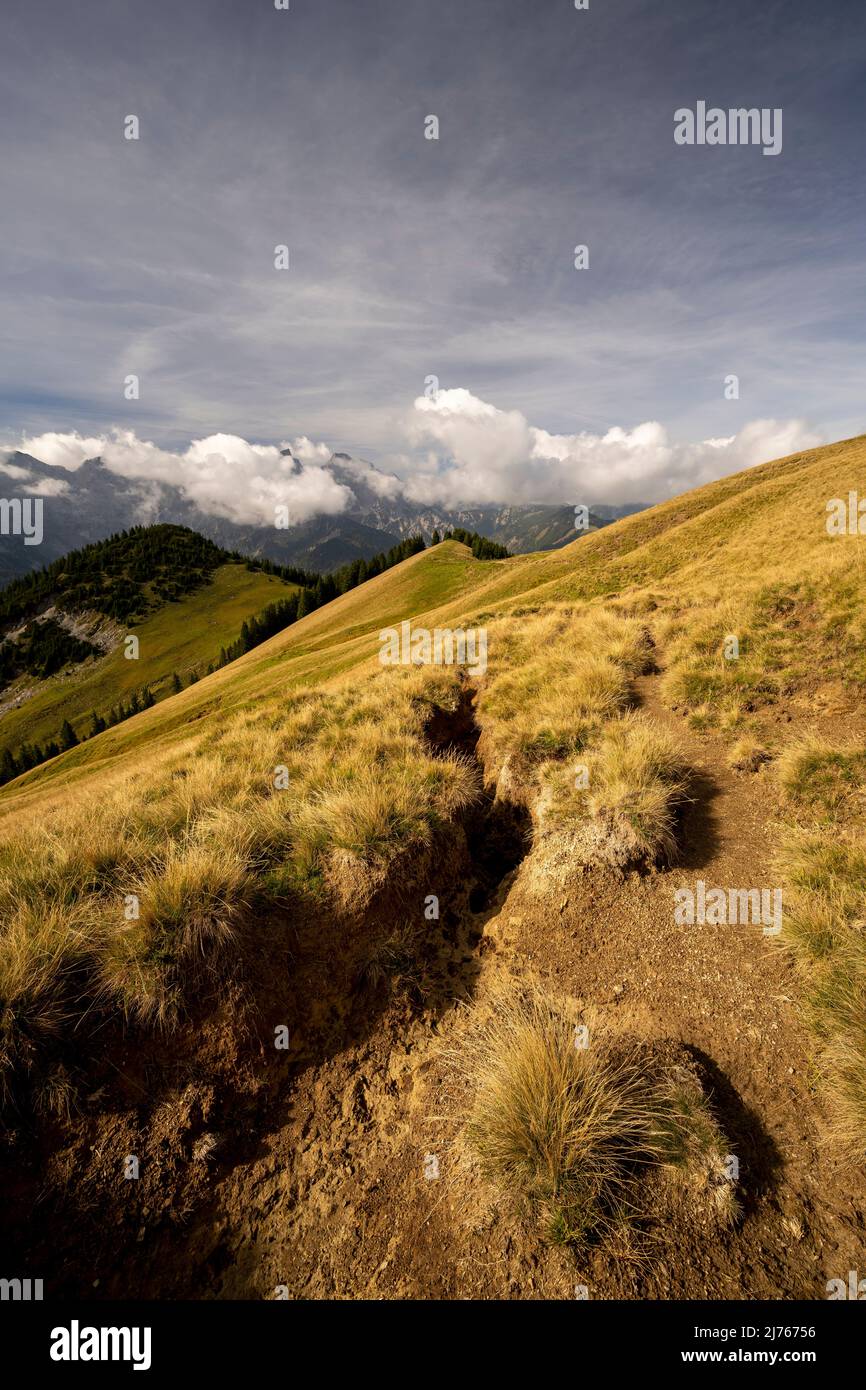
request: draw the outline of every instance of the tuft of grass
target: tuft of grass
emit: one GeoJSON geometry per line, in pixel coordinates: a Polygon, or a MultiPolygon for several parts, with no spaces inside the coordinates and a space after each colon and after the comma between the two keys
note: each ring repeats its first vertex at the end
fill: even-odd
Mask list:
{"type": "Polygon", "coordinates": [[[660,1111],[642,1061],[634,1050],[616,1048],[593,1035],[590,1047],[576,1047],[573,1029],[555,1003],[538,988],[526,986],[500,990],[488,1020],[477,1029],[460,1061],[474,1094],[465,1135],[486,1176],[508,1193],[539,1212],[552,1240],[579,1245],[594,1242],[619,1225],[632,1204],[634,1167],[658,1159],[660,1111]]]}
{"type": "Polygon", "coordinates": [[[163,861],[153,866],[132,883],[128,892],[138,897],[140,916],[125,922],[119,904],[103,907],[104,943],[98,966],[103,996],[129,1017],[166,1029],[177,1022],[186,999],[208,979],[213,979],[216,968],[236,938],[237,927],[253,884],[244,862],[223,844],[211,846],[172,843],[163,861]],[[109,914],[118,921],[113,931],[109,925],[109,914]]]}
{"type": "Polygon", "coordinates": [[[676,809],[686,798],[688,782],[687,769],[673,740],[650,719],[638,712],[630,712],[605,727],[590,768],[591,791],[590,806],[596,816],[607,816],[625,821],[633,832],[641,851],[648,857],[674,857],[676,847],[674,830],[676,809]]]}
{"type": "Polygon", "coordinates": [[[63,1063],[58,1063],[42,1079],[36,1089],[36,1111],[43,1115],[67,1121],[71,1118],[77,1100],[75,1087],[63,1063]]]}
{"type": "Polygon", "coordinates": [[[770,759],[770,755],[762,744],[755,738],[745,734],[735,742],[728,751],[727,760],[728,764],[734,771],[756,772],[770,759]]]}
{"type": "Polygon", "coordinates": [[[674,857],[676,850],[676,812],[687,797],[688,770],[671,737],[641,711],[630,711],[607,724],[585,755],[589,781],[586,790],[576,784],[573,766],[548,764],[542,771],[543,792],[536,817],[541,835],[579,831],[588,821],[607,828],[609,838],[626,844],[632,860],[674,857]]]}
{"type": "Polygon", "coordinates": [[[398,925],[370,951],[361,971],[361,979],[373,990],[386,984],[393,985],[397,984],[410,991],[420,989],[422,978],[419,954],[423,944],[424,934],[419,924],[409,921],[398,925]]]}
{"type": "Polygon", "coordinates": [[[4,927],[0,957],[0,1101],[9,1102],[15,1077],[31,1074],[45,1054],[57,1045],[81,1009],[80,1001],[76,1004],[80,980],[93,958],[95,944],[85,912],[80,905],[24,903],[4,927]]]}
{"type": "MultiPolygon", "coordinates": [[[[812,987],[809,1000],[814,1024],[823,1043],[823,1062],[830,1081],[834,1135],[843,1146],[862,1160],[866,1143],[866,942],[861,934],[855,939],[851,937],[837,953],[828,968],[819,974],[812,987]]],[[[860,932],[866,931],[866,923],[861,923],[860,932]]]]}
{"type": "Polygon", "coordinates": [[[726,1170],[727,1140],[696,1077],[684,1066],[672,1068],[661,1083],[660,1094],[663,1100],[663,1113],[660,1128],[662,1162],[697,1194],[708,1194],[716,1217],[721,1226],[733,1226],[741,1211],[734,1182],[726,1170]]]}
{"type": "Polygon", "coordinates": [[[657,1052],[591,1027],[588,1047],[577,1047],[571,1007],[550,995],[534,980],[510,981],[495,986],[485,1018],[473,1021],[465,1046],[454,1056],[470,1095],[465,1138],[485,1177],[519,1206],[527,1207],[539,1218],[551,1241],[578,1249],[601,1243],[639,1260],[641,1251],[633,1238],[665,1208],[658,1204],[671,1177],[723,1228],[740,1215],[735,1186],[726,1172],[727,1143],[690,1062],[672,1060],[669,1047],[657,1052]]]}

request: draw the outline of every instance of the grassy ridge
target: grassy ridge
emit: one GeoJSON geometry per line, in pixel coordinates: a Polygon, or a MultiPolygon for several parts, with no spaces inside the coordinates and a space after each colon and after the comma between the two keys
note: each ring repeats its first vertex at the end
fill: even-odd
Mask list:
{"type": "Polygon", "coordinates": [[[247,570],[243,564],[225,564],[215,571],[211,583],[185,596],[180,602],[166,604],[132,629],[139,641],[139,659],[126,660],[123,645],[68,675],[57,676],[33,697],[0,716],[0,755],[7,746],[12,752],[24,742],[43,744],[56,737],[65,719],[69,721],[79,738],[89,731],[91,711],[106,714],[112,705],[128,699],[134,691],[148,685],[158,700],[170,692],[172,671],[177,671],[185,680],[193,669],[201,671],[218,657],[221,645],[236,637],[244,620],[295,589],[275,578],[247,570]]]}
{"type": "MultiPolygon", "coordinates": [[[[452,541],[420,554],[329,604],[195,686],[24,776],[0,792],[3,890],[11,922],[1,991],[9,1020],[31,1013],[40,994],[49,1037],[59,1008],[53,992],[71,943],[83,952],[101,998],[130,1013],[166,1019],[179,1003],[205,939],[218,951],[251,901],[285,890],[336,893],[383,881],[405,847],[424,845],[438,825],[458,814],[472,788],[456,764],[446,784],[422,744],[424,703],[455,700],[453,672],[387,672],[378,664],[379,630],[411,617],[414,626],[489,627],[490,668],[479,699],[479,722],[497,770],[507,763],[532,804],[536,837],[554,839],[558,864],[620,837],[615,858],[668,851],[683,780],[676,750],[649,721],[627,714],[629,682],[644,666],[650,644],[668,655],[667,698],[739,739],[762,732],[761,719],[782,699],[807,717],[817,710],[824,672],[856,699],[863,681],[859,652],[866,587],[866,536],[828,536],[825,504],[855,488],[866,496],[866,442],[857,439],[764,465],[624,520],[557,552],[485,562],[452,541]],[[589,796],[577,796],[562,780],[569,759],[580,752],[594,773],[589,796]],[[148,909],[134,931],[118,925],[118,894],[137,891],[148,909]],[[275,764],[285,764],[296,793],[290,804],[271,793],[275,764]],[[740,660],[727,664],[719,646],[730,631],[740,639],[740,660]],[[57,884],[48,910],[42,883],[57,884]]],[[[832,970],[822,971],[824,1056],[848,1078],[841,1102],[848,1117],[866,1113],[866,1033],[850,1024],[865,1015],[861,956],[839,949],[832,970]]],[[[848,941],[833,891],[820,909],[848,941]]],[[[774,734],[780,746],[797,734],[797,723],[774,734]]]]}
{"type": "Polygon", "coordinates": [[[862,606],[855,601],[866,585],[866,537],[828,537],[825,527],[826,500],[857,486],[866,496],[866,442],[856,439],[758,467],[616,523],[561,550],[490,562],[473,560],[464,547],[450,541],[417,556],[334,601],[176,699],[131,720],[126,725],[24,777],[0,793],[0,809],[32,788],[76,775],[78,769],[132,752],[143,743],[180,737],[189,718],[208,718],[228,703],[236,709],[295,684],[326,681],[356,669],[375,669],[379,629],[408,617],[426,626],[484,622],[493,614],[530,614],[548,604],[622,594],[653,617],[665,640],[678,634],[684,625],[715,621],[720,601],[745,604],[770,583],[789,583],[794,572],[846,582],[855,589],[814,653],[813,666],[838,644],[840,620],[850,636],[862,606]]]}

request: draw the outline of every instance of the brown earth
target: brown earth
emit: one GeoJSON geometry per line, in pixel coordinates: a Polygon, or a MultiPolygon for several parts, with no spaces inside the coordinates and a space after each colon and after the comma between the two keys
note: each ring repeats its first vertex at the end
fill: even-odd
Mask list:
{"type": "MultiPolygon", "coordinates": [[[[655,674],[637,681],[637,702],[671,731],[692,768],[691,801],[681,817],[679,863],[644,873],[583,872],[545,901],[529,890],[527,817],[491,795],[458,834],[443,839],[406,898],[375,903],[363,924],[318,920],[259,923],[250,943],[248,977],[233,995],[168,1044],[129,1037],[104,1048],[80,1078],[82,1101],[69,1121],[11,1134],[4,1164],[8,1235],[24,1272],[43,1277],[52,1296],[222,1298],[573,1298],[580,1283],[592,1297],[822,1299],[827,1280],[866,1266],[866,1182],[853,1165],[828,1145],[818,1081],[810,1066],[810,1039],[798,1012],[798,983],[786,952],[758,926],[677,926],[672,897],[678,886],[773,887],[775,794],[770,774],[730,771],[718,736],[695,732],[660,704],[655,674]],[[725,1233],[688,1203],[662,1202],[641,1228],[638,1251],[601,1248],[580,1258],[544,1240],[532,1215],[516,1212],[486,1186],[460,1142],[463,1097],[448,1055],[502,973],[533,974],[610,1029],[689,1056],[698,1069],[740,1168],[741,1220],[725,1233]],[[274,1028],[286,1021],[292,1033],[288,1053],[273,1048],[274,1028]],[[125,1154],[140,1156],[141,1177],[127,1182],[121,1175],[125,1154]],[[440,897],[441,919],[426,922],[422,904],[430,892],[440,897]]],[[[472,754],[478,738],[467,702],[455,718],[429,730],[437,745],[472,754]]]]}

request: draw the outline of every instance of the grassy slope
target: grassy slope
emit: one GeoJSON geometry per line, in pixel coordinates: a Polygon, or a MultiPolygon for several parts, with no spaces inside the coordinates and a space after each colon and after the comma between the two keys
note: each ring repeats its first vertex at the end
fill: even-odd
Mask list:
{"type": "MultiPolygon", "coordinates": [[[[550,602],[650,592],[672,603],[704,601],[710,606],[736,594],[748,594],[767,583],[826,572],[850,575],[866,589],[866,537],[828,537],[825,526],[827,500],[855,488],[866,496],[866,438],[860,437],[776,461],[722,480],[628,518],[559,550],[491,562],[474,561],[465,547],[452,542],[418,555],[330,604],[192,688],[15,781],[0,792],[0,812],[23,796],[29,801],[39,787],[76,777],[88,767],[151,749],[154,740],[177,740],[191,721],[220,719],[228,707],[241,709],[283,688],[324,682],[358,667],[376,668],[379,629],[411,616],[417,625],[433,626],[486,621],[491,614],[536,609],[550,602]]],[[[194,601],[207,604],[207,590],[194,601]]]]}
{"type": "Polygon", "coordinates": [[[89,732],[91,711],[106,715],[111,707],[148,684],[158,701],[170,691],[172,672],[177,671],[185,681],[194,668],[202,670],[218,657],[220,648],[237,638],[243,621],[295,589],[273,577],[247,570],[242,564],[226,564],[215,571],[212,582],[175,603],[166,604],[146,620],[131,629],[140,640],[139,660],[126,660],[122,646],[69,675],[59,675],[43,683],[38,695],[0,716],[0,754],[7,745],[13,752],[24,742],[44,744],[57,737],[64,720],[69,720],[79,737],[89,732]]]}
{"type": "MultiPolygon", "coordinates": [[[[622,717],[628,678],[640,667],[639,628],[651,627],[673,683],[685,671],[684,689],[709,692],[700,718],[710,723],[724,707],[724,728],[746,733],[781,694],[809,715],[812,673],[827,667],[858,696],[862,674],[837,654],[862,645],[866,571],[866,538],[827,536],[826,502],[853,489],[866,495],[866,440],[860,438],[764,465],[635,515],[558,551],[483,563],[455,542],[424,552],[306,618],[208,679],[18,779],[0,792],[0,819],[10,840],[8,893],[19,894],[23,864],[32,858],[28,836],[43,837],[44,870],[33,865],[30,896],[19,920],[21,999],[34,988],[32,941],[46,934],[43,876],[56,870],[58,913],[49,948],[66,954],[72,910],[86,915],[105,983],[122,999],[134,985],[136,1008],[151,1009],[149,975],[172,940],[196,954],[177,927],[198,920],[188,904],[205,903],[202,920],[212,924],[217,900],[229,931],[235,902],[267,889],[270,872],[289,872],[308,886],[332,869],[334,853],[387,870],[401,847],[419,845],[468,795],[457,771],[431,759],[421,740],[423,681],[378,678],[379,630],[411,617],[416,627],[489,625],[490,668],[478,713],[489,744],[521,757],[578,750],[580,720],[602,774],[592,794],[607,819],[641,792],[645,823],[631,829],[650,849],[661,842],[677,779],[675,751],[660,744],[644,721],[622,717]],[[126,940],[114,927],[117,894],[139,873],[149,914],[127,960],[116,955],[126,940]],[[735,621],[744,643],[741,663],[721,659],[718,639],[735,621]],[[283,801],[267,792],[267,777],[286,760],[294,795],[283,801]],[[793,627],[800,640],[771,667],[772,642],[793,627]],[[786,606],[776,611],[761,594],[772,584],[783,588],[786,606]],[[750,658],[772,681],[748,684],[750,658]],[[63,857],[72,843],[82,849],[70,868],[63,857]],[[59,814],[56,833],[46,822],[53,807],[59,814]]],[[[830,944],[831,962],[816,975],[818,1026],[844,1045],[849,1091],[866,1114],[866,1068],[859,1020],[866,1010],[866,958],[844,918],[830,944]]],[[[563,800],[557,778],[564,761],[522,772],[547,784],[546,814],[556,834],[583,835],[585,811],[563,800]]],[[[816,821],[820,841],[839,833],[816,821]]]]}

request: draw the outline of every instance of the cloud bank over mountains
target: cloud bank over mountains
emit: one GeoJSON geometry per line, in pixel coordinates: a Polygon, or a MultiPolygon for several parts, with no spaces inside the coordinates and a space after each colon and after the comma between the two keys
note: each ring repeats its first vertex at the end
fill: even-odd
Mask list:
{"type": "Polygon", "coordinates": [[[557,435],[531,425],[521,412],[501,410],[459,387],[415,400],[412,432],[416,443],[429,442],[439,457],[415,472],[406,487],[415,500],[457,503],[482,500],[492,502],[655,502],[723,476],[825,442],[801,420],[755,420],[729,436],[682,444],[672,441],[663,425],[651,420],[629,429],[614,427],[601,434],[584,431],[574,435],[557,435]]]}
{"type": "MultiPolygon", "coordinates": [[[[418,397],[404,423],[405,442],[412,452],[397,457],[402,476],[340,453],[340,481],[330,471],[331,447],[302,436],[282,445],[258,444],[224,432],[192,441],[183,452],[169,451],[122,428],[97,437],[51,431],[4,446],[74,473],[86,460],[99,457],[109,471],[127,479],[176,487],[205,514],[245,524],[272,524],[277,506],[288,506],[293,523],[344,513],[353,503],[353,482],[384,500],[452,508],[488,504],[546,503],[559,505],[658,501],[725,475],[820,444],[824,439],[800,420],[753,420],[731,435],[687,443],[673,441],[662,424],[651,420],[630,428],[614,427],[602,433],[555,434],[531,424],[521,411],[501,409],[460,387],[418,397]]],[[[38,491],[62,492],[63,480],[39,479],[38,491]]],[[[0,464],[8,475],[21,478],[19,464],[0,464]]]]}

